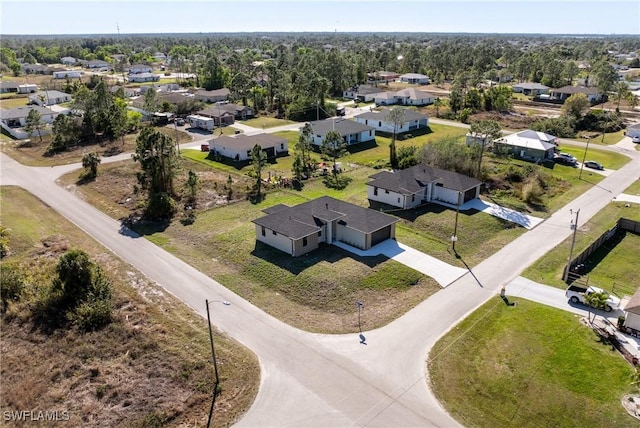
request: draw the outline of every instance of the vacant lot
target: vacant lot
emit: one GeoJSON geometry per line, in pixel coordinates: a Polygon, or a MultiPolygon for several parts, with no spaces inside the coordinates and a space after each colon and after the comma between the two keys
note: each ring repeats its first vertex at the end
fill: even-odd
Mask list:
{"type": "Polygon", "coordinates": [[[636,427],[638,421],[627,414],[619,402],[622,396],[630,391],[631,368],[610,345],[605,342],[573,314],[524,300],[518,300],[516,306],[507,306],[497,297],[485,304],[439,341],[431,351],[428,363],[431,385],[437,397],[448,411],[464,426],[492,427],[636,427]]]}
{"type": "MultiPolygon", "coordinates": [[[[640,252],[640,237],[627,232],[620,240],[610,242],[600,252],[593,255],[592,263],[587,266],[591,284],[612,291],[615,282],[615,292],[621,295],[627,294],[632,295],[638,288],[637,280],[638,276],[637,256],[640,252]]],[[[623,217],[633,220],[640,221],[640,207],[636,204],[629,204],[622,202],[613,202],[608,205],[577,231],[574,252],[574,257],[584,250],[604,232],[614,226],[618,218],[623,217]]],[[[568,238],[529,267],[523,272],[523,276],[535,281],[560,288],[566,288],[566,284],[562,280],[563,269],[567,262],[572,237],[568,238]]]]}
{"type": "MultiPolygon", "coordinates": [[[[1,187],[0,191],[1,225],[10,228],[10,254],[0,265],[3,270],[10,264],[19,266],[27,274],[25,290],[20,301],[11,303],[6,314],[2,314],[0,345],[2,349],[2,393],[0,403],[2,410],[69,411],[70,422],[64,426],[205,426],[208,414],[213,384],[212,363],[206,321],[98,244],[28,193],[13,187],[1,187]],[[112,284],[115,309],[112,322],[101,330],[84,334],[72,327],[58,329],[51,333],[42,332],[32,321],[31,305],[51,282],[54,268],[60,255],[71,248],[84,250],[104,268],[112,284]]],[[[229,426],[247,410],[255,398],[259,383],[259,364],[254,355],[234,341],[216,332],[215,341],[222,391],[216,402],[214,426],[229,426]]]]}

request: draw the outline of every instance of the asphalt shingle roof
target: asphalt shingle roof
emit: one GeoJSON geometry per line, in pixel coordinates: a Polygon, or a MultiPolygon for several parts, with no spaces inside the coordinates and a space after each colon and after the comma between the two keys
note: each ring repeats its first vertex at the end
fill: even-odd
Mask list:
{"type": "Polygon", "coordinates": [[[267,133],[261,133],[263,134],[248,135],[240,134],[233,136],[222,135],[209,141],[210,144],[214,146],[225,146],[232,147],[237,150],[251,150],[257,143],[264,149],[279,146],[277,145],[287,143],[287,140],[267,133]]]}
{"type": "MultiPolygon", "coordinates": [[[[384,109],[379,112],[365,112],[354,117],[369,120],[376,120],[386,122],[390,121],[388,119],[391,109],[384,109]]],[[[428,118],[426,115],[412,109],[402,108],[405,122],[416,120],[420,120],[428,118]]]]}
{"type": "Polygon", "coordinates": [[[276,206],[274,212],[252,221],[256,224],[268,228],[293,239],[299,239],[317,232],[321,230],[319,226],[324,222],[338,221],[350,228],[366,233],[372,233],[397,222],[399,219],[377,211],[355,205],[326,196],[318,198],[292,207],[286,207],[281,204],[276,206]]]}
{"type": "Polygon", "coordinates": [[[442,184],[443,187],[454,190],[463,192],[482,184],[482,182],[474,178],[461,174],[424,165],[417,165],[410,168],[393,172],[385,171],[370,176],[373,180],[366,184],[402,194],[413,194],[418,192],[429,183],[433,183],[442,184]]]}

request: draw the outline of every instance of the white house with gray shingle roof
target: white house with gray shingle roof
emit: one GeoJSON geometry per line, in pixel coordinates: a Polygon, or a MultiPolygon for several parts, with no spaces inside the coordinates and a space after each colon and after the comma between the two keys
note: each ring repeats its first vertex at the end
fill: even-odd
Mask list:
{"type": "Polygon", "coordinates": [[[515,156],[522,159],[536,161],[542,161],[548,159],[553,159],[555,149],[557,145],[557,137],[543,132],[528,130],[524,130],[498,139],[494,141],[495,150],[505,150],[511,153],[515,156]]]}
{"type": "Polygon", "coordinates": [[[395,92],[385,92],[377,94],[374,99],[376,105],[391,105],[396,104],[405,105],[420,106],[432,104],[435,102],[436,96],[430,93],[413,88],[408,88],[395,92]]]}
{"type": "Polygon", "coordinates": [[[63,103],[68,102],[72,100],[72,95],[60,91],[54,90],[47,90],[45,91],[41,91],[31,95],[29,95],[29,102],[41,106],[49,106],[63,103]]]}
{"type": "Polygon", "coordinates": [[[256,235],[256,240],[296,257],[317,249],[321,243],[332,244],[335,240],[363,250],[367,250],[384,241],[395,238],[395,224],[400,219],[371,209],[355,205],[326,196],[318,198],[292,207],[283,204],[279,204],[264,210],[267,215],[254,220],[256,235]]]}
{"type": "Polygon", "coordinates": [[[394,171],[383,171],[371,176],[372,181],[367,183],[368,199],[404,209],[409,209],[425,203],[435,203],[451,205],[459,205],[479,197],[481,181],[465,175],[424,165],[417,165],[410,168],[394,171]]]}
{"type": "MultiPolygon", "coordinates": [[[[374,127],[378,131],[393,133],[394,131],[394,124],[389,119],[389,115],[392,109],[384,109],[381,111],[375,111],[363,113],[356,116],[354,118],[357,122],[374,127]]],[[[403,108],[404,122],[396,130],[397,133],[401,133],[420,128],[426,128],[428,125],[428,118],[426,115],[414,110],[403,108]]]]}
{"type": "Polygon", "coordinates": [[[400,76],[400,81],[403,82],[413,84],[421,84],[425,85],[429,84],[430,80],[428,76],[422,74],[414,73],[408,73],[400,76]]]}
{"type": "Polygon", "coordinates": [[[531,82],[525,82],[521,83],[515,84],[512,87],[513,91],[517,93],[522,93],[526,95],[538,95],[546,93],[549,91],[549,87],[545,85],[539,83],[531,82]]]}
{"type": "Polygon", "coordinates": [[[251,159],[251,151],[256,144],[260,145],[267,158],[274,158],[278,156],[282,156],[288,154],[288,140],[268,133],[259,133],[261,134],[249,135],[240,134],[232,136],[222,135],[209,141],[210,152],[214,154],[238,161],[244,161],[251,159]]]}
{"type": "Polygon", "coordinates": [[[327,120],[314,121],[309,123],[313,131],[312,138],[312,145],[321,146],[328,132],[335,131],[341,135],[347,145],[357,144],[363,142],[370,141],[375,139],[375,129],[371,126],[367,125],[348,119],[325,119],[327,120]]]}
{"type": "MultiPolygon", "coordinates": [[[[52,124],[59,113],[53,111],[48,108],[39,106],[34,106],[30,105],[9,109],[0,109],[0,126],[8,132],[9,134],[18,139],[23,139],[31,137],[23,128],[26,124],[26,120],[30,111],[35,110],[40,114],[40,118],[43,123],[52,124]]],[[[41,135],[45,135],[49,133],[48,129],[41,129],[41,135]]]]}

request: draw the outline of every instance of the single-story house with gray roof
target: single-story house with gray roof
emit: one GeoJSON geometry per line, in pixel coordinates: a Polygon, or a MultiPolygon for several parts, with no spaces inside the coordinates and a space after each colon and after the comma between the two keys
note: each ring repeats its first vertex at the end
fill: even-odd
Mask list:
{"type": "Polygon", "coordinates": [[[371,126],[362,124],[352,120],[346,119],[328,119],[324,120],[309,122],[313,131],[311,144],[320,147],[328,132],[335,131],[339,133],[343,138],[346,144],[350,145],[373,140],[375,139],[375,129],[371,126]]]}
{"type": "Polygon", "coordinates": [[[240,134],[232,136],[222,135],[216,138],[209,140],[209,147],[210,153],[238,161],[244,161],[251,159],[251,151],[256,144],[260,145],[267,158],[273,158],[288,154],[288,140],[268,133],[262,133],[260,134],[250,135],[240,134]]]}
{"type": "Polygon", "coordinates": [[[346,89],[348,90],[343,91],[343,97],[346,98],[361,102],[369,102],[373,101],[376,95],[384,92],[384,90],[375,86],[371,85],[362,84],[346,89]]]}
{"type": "Polygon", "coordinates": [[[368,200],[383,203],[403,209],[409,209],[425,203],[435,203],[449,205],[459,205],[479,197],[481,181],[465,175],[424,165],[417,165],[406,169],[394,171],[383,171],[371,176],[372,181],[367,183],[368,200]]]}
{"type": "Polygon", "coordinates": [[[572,95],[580,93],[585,94],[590,102],[592,104],[600,101],[603,95],[597,88],[581,86],[563,86],[565,87],[554,89],[550,89],[550,99],[564,102],[568,98],[572,95]]]}
{"type": "Polygon", "coordinates": [[[435,102],[436,96],[428,92],[415,89],[416,88],[408,88],[393,92],[384,92],[377,94],[374,99],[376,105],[390,105],[394,104],[420,106],[433,104],[435,102]]]}
{"type": "Polygon", "coordinates": [[[504,150],[511,153],[516,157],[527,160],[536,161],[543,161],[547,159],[553,159],[555,150],[557,146],[557,137],[543,132],[528,130],[524,130],[498,139],[494,141],[494,147],[496,151],[504,150]]]}
{"type": "Polygon", "coordinates": [[[268,215],[253,220],[257,240],[295,257],[305,254],[318,248],[321,243],[332,244],[335,240],[363,250],[367,250],[376,245],[389,239],[395,239],[395,224],[400,219],[371,209],[355,205],[326,196],[318,198],[292,207],[280,203],[263,211],[268,215]]]}
{"type": "MultiPolygon", "coordinates": [[[[374,127],[378,131],[393,133],[394,131],[394,124],[389,119],[389,115],[392,109],[384,109],[379,112],[375,111],[362,113],[354,117],[357,122],[374,127]]],[[[428,125],[428,116],[417,111],[403,108],[404,122],[396,130],[397,133],[401,133],[420,128],[426,128],[428,125]]]]}
{"type": "Polygon", "coordinates": [[[420,84],[425,85],[429,84],[430,80],[428,76],[422,74],[414,73],[408,73],[400,76],[400,81],[412,84],[420,84]]]}
{"type": "Polygon", "coordinates": [[[206,91],[208,90],[200,90],[196,91],[194,95],[196,99],[204,102],[211,103],[217,102],[226,101],[230,93],[230,90],[226,88],[221,88],[221,89],[206,91]]]}
{"type": "Polygon", "coordinates": [[[128,82],[134,82],[138,83],[149,82],[158,82],[160,79],[160,75],[148,72],[139,72],[141,73],[129,74],[127,78],[128,82]]]}
{"type": "MultiPolygon", "coordinates": [[[[0,126],[4,129],[11,135],[18,139],[23,139],[31,137],[23,128],[26,124],[26,120],[30,111],[35,110],[40,114],[41,121],[47,124],[51,124],[59,114],[45,107],[29,105],[10,109],[0,109],[0,126]]],[[[40,134],[45,135],[49,133],[49,128],[40,130],[40,134]]]]}
{"type": "Polygon", "coordinates": [[[72,97],[71,95],[60,91],[54,90],[47,90],[45,91],[41,91],[31,95],[30,94],[28,98],[30,103],[39,105],[40,106],[49,106],[71,101],[72,97]]]}
{"type": "Polygon", "coordinates": [[[512,87],[513,91],[517,93],[522,93],[526,95],[538,95],[546,93],[549,91],[549,87],[545,85],[539,83],[531,82],[525,82],[521,83],[515,84],[512,87]]]}
{"type": "Polygon", "coordinates": [[[624,327],[634,330],[636,333],[640,333],[640,288],[639,288],[630,299],[627,303],[623,309],[625,316],[624,327]]]}
{"type": "Polygon", "coordinates": [[[10,81],[0,81],[0,93],[17,93],[18,91],[19,86],[16,82],[10,81]]]}

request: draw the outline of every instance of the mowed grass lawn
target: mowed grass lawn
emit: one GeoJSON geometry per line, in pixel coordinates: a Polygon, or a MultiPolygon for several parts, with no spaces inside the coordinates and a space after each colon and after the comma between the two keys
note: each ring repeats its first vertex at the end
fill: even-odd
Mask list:
{"type": "MultiPolygon", "coordinates": [[[[588,270],[585,274],[589,275],[589,283],[610,291],[614,291],[620,295],[631,295],[638,289],[638,262],[637,258],[640,253],[640,236],[627,232],[621,239],[611,241],[604,245],[601,251],[594,253],[586,266],[588,270]]],[[[577,230],[573,256],[575,257],[583,251],[606,231],[614,226],[618,218],[623,217],[640,222],[640,204],[630,204],[629,208],[625,202],[611,202],[588,222],[577,230]]],[[[522,275],[532,280],[559,288],[566,288],[566,284],[562,280],[563,269],[567,262],[572,238],[568,238],[525,270],[522,275]]],[[[638,187],[637,183],[633,186],[638,187]]]]}
{"type": "Polygon", "coordinates": [[[448,412],[464,426],[489,427],[638,427],[638,421],[627,414],[619,402],[623,395],[632,392],[631,381],[632,368],[610,345],[600,340],[593,330],[582,324],[577,315],[524,300],[518,300],[516,306],[507,306],[497,296],[485,304],[446,335],[433,347],[428,359],[429,375],[433,391],[448,412]]]}

